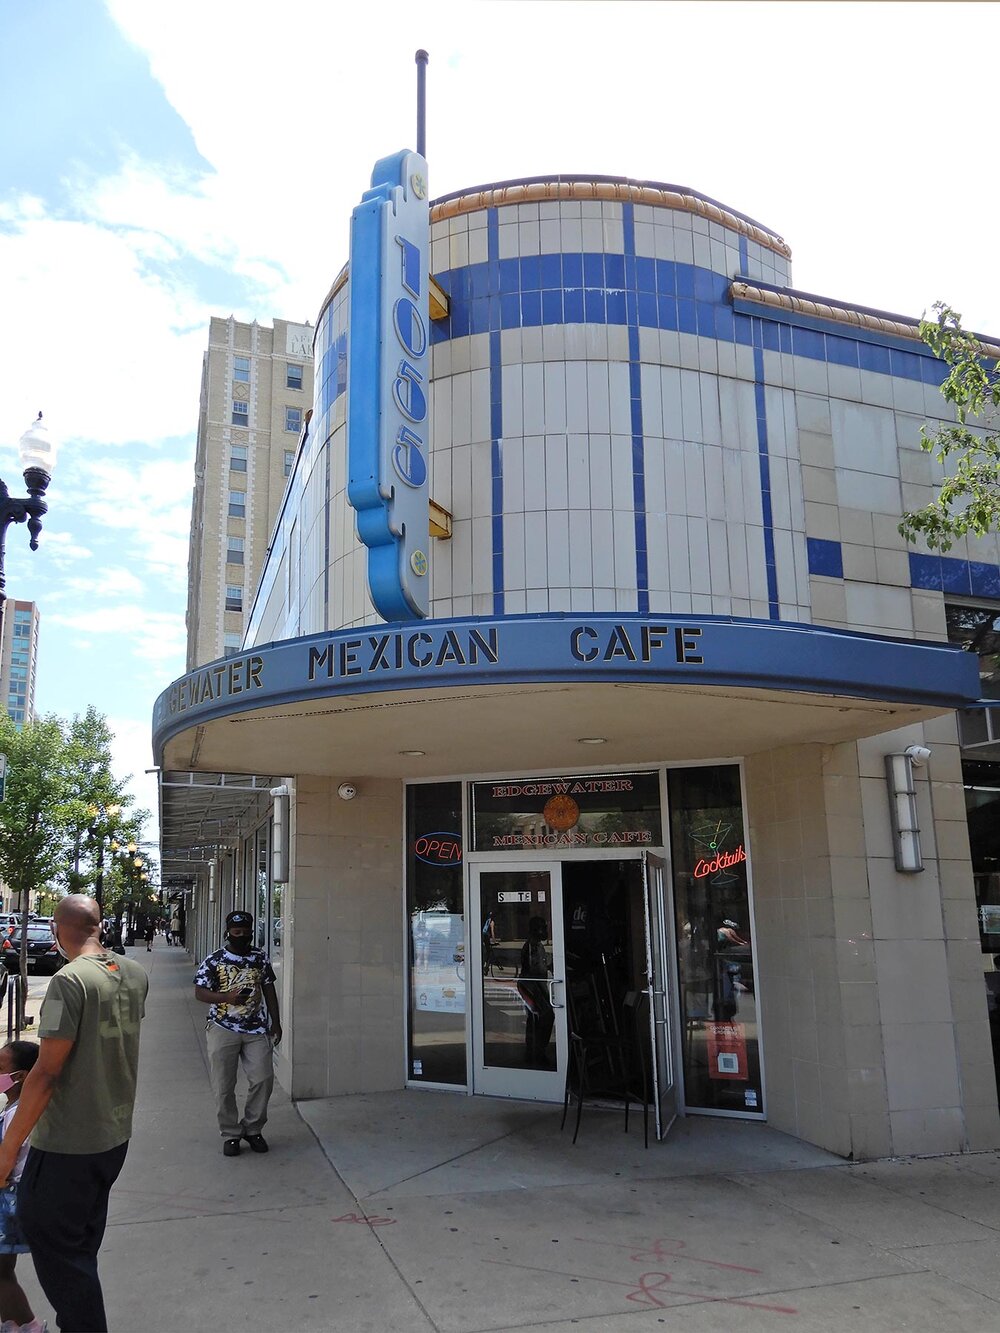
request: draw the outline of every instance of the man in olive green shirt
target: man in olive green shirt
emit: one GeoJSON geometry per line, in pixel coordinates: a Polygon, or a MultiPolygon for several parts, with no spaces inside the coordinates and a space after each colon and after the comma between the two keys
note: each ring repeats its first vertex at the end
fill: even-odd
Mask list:
{"type": "Polygon", "coordinates": [[[105,1229],[110,1191],[123,1165],[132,1129],[141,1021],[149,982],[144,969],[130,959],[107,952],[99,943],[100,917],[96,902],[86,895],[69,895],[57,905],[52,929],[56,944],[68,963],[50,982],[39,1019],[40,1054],[37,1063],[23,1083],[17,1111],[0,1144],[0,1184],[9,1177],[18,1148],[31,1133],[32,1144],[18,1190],[18,1212],[39,1281],[56,1314],[59,1329],[66,1333],[106,1333],[107,1324],[96,1260],[105,1229]]]}

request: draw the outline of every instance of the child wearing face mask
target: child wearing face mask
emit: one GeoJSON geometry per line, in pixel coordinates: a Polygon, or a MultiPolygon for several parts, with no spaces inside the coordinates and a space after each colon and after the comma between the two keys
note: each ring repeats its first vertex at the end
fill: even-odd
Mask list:
{"type": "MultiPolygon", "coordinates": [[[[15,1277],[16,1255],[29,1251],[16,1218],[16,1191],[24,1166],[30,1144],[27,1140],[20,1150],[8,1186],[0,1190],[0,1333],[47,1333],[47,1324],[34,1316],[25,1293],[15,1277]]],[[[39,1046],[36,1042],[17,1040],[0,1047],[0,1091],[6,1094],[7,1101],[0,1120],[0,1139],[16,1112],[21,1085],[38,1058],[39,1046]]]]}

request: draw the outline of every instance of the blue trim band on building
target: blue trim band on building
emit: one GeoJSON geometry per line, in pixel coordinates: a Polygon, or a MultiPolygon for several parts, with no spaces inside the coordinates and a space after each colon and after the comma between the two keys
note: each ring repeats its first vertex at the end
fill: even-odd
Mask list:
{"type": "Polygon", "coordinates": [[[260,709],[332,697],[377,694],[387,691],[540,683],[669,684],[809,693],[948,708],[970,707],[981,694],[977,657],[951,645],[920,642],[793,624],[731,618],[552,613],[541,615],[414,622],[401,626],[377,625],[277,642],[200,668],[179,679],[158,697],[153,712],[154,755],[176,734],[212,720],[260,709]]]}
{"type": "Polygon", "coordinates": [[[505,602],[503,517],[504,513],[503,467],[502,365],[499,296],[500,289],[499,228],[498,208],[487,210],[487,237],[489,274],[488,289],[489,313],[489,364],[490,386],[492,575],[493,587],[493,615],[503,615],[505,602]]]}
{"type": "Polygon", "coordinates": [[[769,609],[771,620],[780,620],[780,608],[777,580],[777,566],[771,498],[770,471],[766,413],[766,399],[763,358],[761,342],[760,321],[754,320],[754,344],[753,348],[755,409],[761,491],[762,521],[769,609]]]}
{"type": "MultiPolygon", "coordinates": [[[[628,275],[635,267],[635,233],[633,204],[623,204],[624,262],[621,275],[622,285],[625,289],[626,324],[628,333],[630,416],[636,567],[637,610],[641,616],[649,612],[649,579],[646,513],[644,437],[642,403],[640,351],[637,302],[627,288],[628,275]]],[[[607,271],[607,282],[611,282],[615,275],[607,271]]]]}

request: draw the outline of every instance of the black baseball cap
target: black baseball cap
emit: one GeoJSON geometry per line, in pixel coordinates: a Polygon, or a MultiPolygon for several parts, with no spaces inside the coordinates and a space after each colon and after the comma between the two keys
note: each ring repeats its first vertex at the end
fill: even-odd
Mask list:
{"type": "Polygon", "coordinates": [[[241,910],[237,910],[229,913],[226,918],[225,923],[227,931],[231,926],[240,926],[253,927],[254,919],[252,914],[241,910]]]}

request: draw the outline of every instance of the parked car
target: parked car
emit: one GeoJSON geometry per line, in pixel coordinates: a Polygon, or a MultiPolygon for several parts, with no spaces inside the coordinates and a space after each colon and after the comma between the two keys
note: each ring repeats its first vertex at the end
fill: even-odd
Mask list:
{"type": "MultiPolygon", "coordinates": [[[[65,961],[56,947],[48,919],[43,922],[29,921],[27,940],[27,971],[52,975],[62,966],[65,961]]],[[[10,934],[4,936],[0,942],[0,956],[8,972],[13,973],[19,970],[21,938],[21,927],[19,923],[10,934]]]]}

